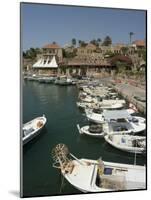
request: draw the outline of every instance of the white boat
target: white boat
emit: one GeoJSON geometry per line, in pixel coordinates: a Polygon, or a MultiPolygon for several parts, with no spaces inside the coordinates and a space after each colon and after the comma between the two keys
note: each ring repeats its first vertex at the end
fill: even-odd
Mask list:
{"type": "Polygon", "coordinates": [[[117,163],[109,162],[102,161],[101,159],[97,160],[81,159],[76,158],[73,154],[70,153],[67,147],[63,144],[58,144],[52,151],[52,156],[55,162],[52,166],[60,169],[62,174],[69,183],[76,188],[81,191],[85,193],[90,192],[97,192],[112,191],[129,190],[146,189],[146,167],[144,166],[133,165],[117,163]]]}
{"type": "Polygon", "coordinates": [[[101,136],[101,139],[104,135],[103,128],[102,126],[97,124],[98,125],[95,124],[91,125],[87,125],[80,128],[79,124],[77,124],[77,127],[80,134],[84,134],[90,136],[100,138],[101,136]]]}
{"type": "Polygon", "coordinates": [[[27,143],[34,138],[39,134],[41,130],[44,126],[45,125],[47,120],[45,116],[43,115],[42,117],[38,117],[28,122],[23,125],[23,137],[22,142],[23,140],[23,145],[27,143]]]}
{"type": "Polygon", "coordinates": [[[41,83],[53,83],[55,81],[55,77],[41,77],[37,79],[39,80],[38,81],[41,83]]]}
{"type": "Polygon", "coordinates": [[[61,77],[57,77],[56,81],[55,79],[55,84],[65,86],[69,85],[73,85],[72,82],[73,82],[72,79],[69,78],[65,76],[59,76],[61,77]]]}
{"type": "MultiPolygon", "coordinates": [[[[121,103],[116,103],[108,104],[98,103],[95,98],[85,98],[83,101],[79,102],[77,102],[77,106],[80,108],[85,109],[95,109],[93,108],[97,109],[101,109],[112,110],[122,109],[124,105],[121,103]]],[[[132,110],[131,108],[130,110],[132,110]]],[[[132,112],[134,112],[133,110],[132,112]]]]}
{"type": "Polygon", "coordinates": [[[115,135],[111,134],[113,135],[105,135],[104,137],[107,142],[114,147],[123,151],[129,152],[132,153],[144,153],[146,149],[146,137],[141,136],[127,135],[118,135],[120,134],[115,135]]]}
{"type": "MultiPolygon", "coordinates": [[[[93,122],[98,123],[104,123],[105,121],[104,113],[108,112],[106,111],[108,110],[103,110],[102,113],[98,114],[100,113],[95,113],[91,110],[90,109],[86,109],[85,111],[87,119],[93,122]]],[[[127,116],[127,118],[128,116],[130,120],[131,116],[130,113],[131,115],[134,111],[131,109],[125,109],[127,110],[121,110],[117,111],[119,110],[111,111],[107,111],[110,112],[114,112],[115,114],[114,118],[112,119],[117,119],[119,117],[118,113],[122,111],[124,112],[125,111],[128,113],[127,116]]]]}
{"type": "Polygon", "coordinates": [[[87,110],[85,110],[87,119],[90,121],[94,122],[95,123],[104,123],[105,122],[103,114],[93,113],[95,112],[90,112],[87,110]]]}
{"type": "Polygon", "coordinates": [[[146,127],[145,118],[136,116],[131,116],[128,112],[127,110],[123,110],[111,111],[105,110],[103,113],[104,118],[105,122],[104,128],[104,132],[108,134],[121,134],[138,133],[144,131],[146,127]]]}
{"type": "Polygon", "coordinates": [[[125,105],[126,103],[127,102],[123,99],[118,99],[112,100],[114,99],[106,100],[104,99],[102,102],[103,105],[107,105],[118,104],[116,103],[125,105]]]}
{"type": "Polygon", "coordinates": [[[99,107],[103,109],[108,109],[113,110],[117,109],[121,109],[125,106],[121,103],[111,103],[107,104],[103,103],[99,103],[99,107]]]}
{"type": "Polygon", "coordinates": [[[93,102],[93,98],[92,97],[87,95],[85,98],[81,98],[81,101],[84,102],[92,103],[93,102]]]}
{"type": "Polygon", "coordinates": [[[144,131],[146,128],[146,122],[145,118],[137,116],[133,116],[129,119],[128,120],[133,128],[133,130],[136,134],[137,133],[144,131]]]}
{"type": "Polygon", "coordinates": [[[95,103],[85,102],[76,102],[76,103],[78,107],[79,108],[83,109],[83,110],[91,108],[97,108],[97,105],[95,103]]]}

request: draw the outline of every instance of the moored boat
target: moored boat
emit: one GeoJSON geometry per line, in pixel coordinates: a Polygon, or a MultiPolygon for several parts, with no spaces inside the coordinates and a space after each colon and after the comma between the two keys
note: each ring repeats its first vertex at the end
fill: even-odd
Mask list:
{"type": "Polygon", "coordinates": [[[103,127],[101,125],[95,124],[87,125],[80,128],[79,124],[77,124],[77,127],[80,134],[84,134],[89,136],[101,138],[100,137],[102,138],[104,136],[103,127]]]}
{"type": "Polygon", "coordinates": [[[88,102],[76,102],[76,103],[78,107],[78,108],[83,110],[96,107],[96,104],[88,102]]]}
{"type": "Polygon", "coordinates": [[[54,77],[40,77],[39,79],[38,77],[38,82],[43,83],[53,83],[54,82],[56,78],[54,77]]]}
{"type": "Polygon", "coordinates": [[[54,161],[53,167],[60,169],[62,174],[69,183],[76,188],[81,191],[85,193],[90,192],[96,192],[113,191],[128,190],[145,189],[146,185],[146,170],[145,166],[133,165],[119,163],[107,162],[100,159],[96,160],[84,159],[79,159],[69,152],[68,148],[63,144],[58,144],[52,151],[52,156],[55,162],[54,161]]]}
{"type": "Polygon", "coordinates": [[[141,136],[127,135],[121,135],[117,134],[115,135],[111,134],[113,135],[105,135],[104,137],[107,142],[114,147],[123,151],[129,152],[132,153],[144,153],[146,149],[146,137],[141,136]]]}
{"type": "Polygon", "coordinates": [[[129,120],[132,118],[131,113],[133,113],[133,110],[130,109],[116,110],[113,111],[100,109],[96,109],[90,110],[92,109],[86,109],[85,111],[87,119],[93,122],[98,123],[103,123],[107,121],[107,120],[112,118],[113,119],[122,118],[120,117],[124,118],[126,117],[128,118],[129,116],[129,120]],[[121,112],[125,113],[125,111],[127,115],[125,115],[119,116],[119,113],[123,113],[121,112]],[[113,115],[114,112],[114,117],[113,115]]]}
{"type": "Polygon", "coordinates": [[[145,118],[141,117],[135,116],[130,115],[128,111],[127,110],[123,110],[111,111],[105,110],[103,113],[104,118],[105,122],[104,128],[104,132],[108,134],[129,134],[133,133],[134,134],[139,133],[144,131],[146,127],[145,118]]]}
{"type": "Polygon", "coordinates": [[[28,122],[23,125],[23,139],[22,137],[23,145],[24,145],[34,138],[39,134],[41,130],[45,125],[47,120],[45,116],[43,115],[42,117],[38,117],[28,122]]]}
{"type": "Polygon", "coordinates": [[[100,123],[100,124],[105,122],[103,114],[99,114],[97,113],[91,112],[87,110],[86,112],[86,116],[88,120],[93,122],[96,123],[100,123]]]}
{"type": "Polygon", "coordinates": [[[55,84],[64,86],[73,85],[74,85],[74,82],[72,81],[73,80],[65,76],[59,76],[61,77],[57,77],[56,81],[55,79],[55,84]]]}
{"type": "Polygon", "coordinates": [[[146,122],[145,118],[138,116],[133,116],[129,119],[128,120],[132,126],[133,127],[133,131],[136,133],[138,133],[144,131],[146,128],[146,122]]]}

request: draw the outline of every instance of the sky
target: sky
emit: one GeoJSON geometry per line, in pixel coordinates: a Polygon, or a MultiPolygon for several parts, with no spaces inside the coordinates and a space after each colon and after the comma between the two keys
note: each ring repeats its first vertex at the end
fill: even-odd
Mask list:
{"type": "Polygon", "coordinates": [[[21,3],[21,37],[22,47],[24,51],[32,47],[35,48],[37,47],[40,48],[47,44],[52,43],[53,41],[57,42],[60,46],[64,47],[63,46],[71,43],[72,38],[74,38],[78,41],[79,40],[83,40],[87,42],[93,39],[101,38],[102,41],[108,34],[112,39],[112,43],[129,43],[129,32],[135,33],[132,38],[132,40],[145,39],[146,35],[146,12],[142,10],[134,10],[116,9],[84,7],[68,6],[37,4],[21,3]]]}

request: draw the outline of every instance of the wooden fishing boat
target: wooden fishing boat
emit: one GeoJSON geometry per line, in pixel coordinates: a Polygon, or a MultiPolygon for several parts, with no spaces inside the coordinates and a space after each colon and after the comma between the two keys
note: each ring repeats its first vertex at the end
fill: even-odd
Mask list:
{"type": "Polygon", "coordinates": [[[62,174],[67,181],[73,186],[79,190],[85,193],[90,192],[98,192],[113,191],[128,190],[145,189],[146,185],[146,170],[145,166],[133,165],[119,163],[107,162],[100,159],[96,160],[84,159],[79,159],[69,152],[68,148],[63,144],[58,144],[52,151],[52,155],[54,162],[52,167],[60,169],[62,174]]]}

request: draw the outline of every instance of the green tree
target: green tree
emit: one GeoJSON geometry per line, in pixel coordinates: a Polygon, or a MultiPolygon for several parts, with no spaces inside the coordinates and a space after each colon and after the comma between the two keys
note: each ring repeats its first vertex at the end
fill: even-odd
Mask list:
{"type": "Polygon", "coordinates": [[[90,43],[97,46],[97,41],[98,40],[94,39],[90,41],[90,43]]]}
{"type": "Polygon", "coordinates": [[[146,61],[146,49],[141,49],[137,51],[139,57],[142,57],[143,60],[146,61]]]}
{"type": "Polygon", "coordinates": [[[81,46],[81,42],[83,41],[79,40],[78,42],[80,47],[81,46]]]}
{"type": "Polygon", "coordinates": [[[146,55],[147,57],[146,50],[145,48],[142,52],[142,56],[144,61],[146,61],[146,55]]]}
{"type": "Polygon", "coordinates": [[[116,64],[116,69],[117,67],[116,71],[117,69],[117,73],[124,74],[126,70],[126,63],[122,63],[124,62],[117,61],[116,64]]]}
{"type": "Polygon", "coordinates": [[[71,41],[73,46],[77,45],[76,44],[76,39],[74,38],[73,37],[72,41],[71,41]]]}
{"type": "Polygon", "coordinates": [[[26,54],[23,50],[23,58],[27,57],[26,56],[26,54]]]}
{"type": "Polygon", "coordinates": [[[101,38],[98,38],[97,41],[99,43],[102,41],[101,38]]]}
{"type": "Polygon", "coordinates": [[[87,44],[85,41],[79,40],[79,46],[81,47],[85,47],[87,44]]]}
{"type": "Polygon", "coordinates": [[[115,53],[111,52],[113,51],[108,50],[104,55],[105,57],[110,58],[114,57],[115,56],[119,54],[115,53]]]}
{"type": "Polygon", "coordinates": [[[112,40],[110,36],[106,36],[104,40],[102,45],[104,46],[108,46],[112,44],[112,40]]]}
{"type": "Polygon", "coordinates": [[[41,53],[41,50],[38,48],[31,48],[27,50],[25,51],[27,52],[23,52],[23,56],[24,58],[35,59],[38,53],[41,53]]]}
{"type": "Polygon", "coordinates": [[[132,40],[132,36],[135,34],[133,32],[129,32],[130,43],[131,45],[132,40]]]}
{"type": "Polygon", "coordinates": [[[101,38],[98,38],[97,41],[97,46],[99,46],[100,45],[102,41],[101,38]]]}
{"type": "Polygon", "coordinates": [[[74,49],[73,52],[68,52],[63,49],[63,57],[66,58],[72,58],[76,56],[77,50],[78,49],[74,49]]]}
{"type": "Polygon", "coordinates": [[[122,47],[121,50],[124,55],[128,53],[128,47],[122,47]]]}

